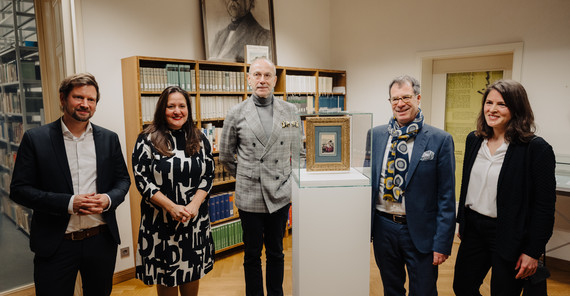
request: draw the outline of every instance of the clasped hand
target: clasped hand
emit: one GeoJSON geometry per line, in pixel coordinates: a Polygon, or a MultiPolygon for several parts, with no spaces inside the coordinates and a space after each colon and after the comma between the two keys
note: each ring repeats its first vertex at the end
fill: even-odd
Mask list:
{"type": "Polygon", "coordinates": [[[73,212],[79,215],[83,215],[100,214],[109,206],[109,200],[106,194],[87,193],[89,194],[81,194],[75,195],[73,202],[73,212]]]}
{"type": "Polygon", "coordinates": [[[171,217],[176,221],[182,222],[184,223],[197,216],[198,212],[198,208],[193,205],[195,204],[191,203],[185,206],[181,205],[176,205],[174,206],[168,211],[171,217]]]}

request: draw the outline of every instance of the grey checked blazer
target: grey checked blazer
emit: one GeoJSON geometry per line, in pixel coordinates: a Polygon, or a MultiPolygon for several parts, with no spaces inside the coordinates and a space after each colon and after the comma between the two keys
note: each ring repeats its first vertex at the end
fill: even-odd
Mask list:
{"type": "Polygon", "coordinates": [[[278,99],[273,99],[273,126],[271,136],[267,138],[252,98],[250,98],[231,108],[226,116],[220,142],[220,161],[236,179],[236,206],[241,210],[260,213],[272,213],[286,205],[290,202],[292,177],[291,172],[291,154],[295,150],[293,145],[300,145],[301,126],[296,107],[292,104],[278,99]],[[287,122],[300,124],[282,124],[287,122]]]}

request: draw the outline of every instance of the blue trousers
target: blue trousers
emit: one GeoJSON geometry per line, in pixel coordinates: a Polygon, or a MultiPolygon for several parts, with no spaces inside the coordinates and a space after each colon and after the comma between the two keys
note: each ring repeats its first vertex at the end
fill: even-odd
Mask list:
{"type": "Polygon", "coordinates": [[[409,287],[411,296],[422,295],[437,295],[437,287],[438,267],[433,265],[433,253],[422,253],[417,250],[412,241],[407,225],[396,223],[376,213],[374,217],[373,228],[373,246],[376,263],[380,271],[385,296],[398,296],[407,295],[404,286],[406,279],[406,267],[410,278],[409,287]]]}
{"type": "Polygon", "coordinates": [[[261,255],[264,243],[266,250],[266,281],[267,295],[283,296],[284,261],[283,246],[283,242],[290,205],[287,205],[273,213],[255,213],[238,210],[242,224],[244,248],[244,273],[246,285],[246,296],[264,296],[262,274],[261,255]]]}

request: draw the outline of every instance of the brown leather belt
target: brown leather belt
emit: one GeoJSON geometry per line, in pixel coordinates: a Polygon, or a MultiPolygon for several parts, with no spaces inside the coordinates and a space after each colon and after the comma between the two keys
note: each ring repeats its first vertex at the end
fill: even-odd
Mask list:
{"type": "Polygon", "coordinates": [[[81,230],[69,233],[64,234],[64,239],[71,240],[82,240],[108,231],[108,229],[107,225],[103,224],[92,228],[81,230]]]}
{"type": "Polygon", "coordinates": [[[377,211],[380,215],[387,218],[396,223],[401,224],[407,224],[407,220],[405,215],[392,214],[381,211],[377,211]]]}

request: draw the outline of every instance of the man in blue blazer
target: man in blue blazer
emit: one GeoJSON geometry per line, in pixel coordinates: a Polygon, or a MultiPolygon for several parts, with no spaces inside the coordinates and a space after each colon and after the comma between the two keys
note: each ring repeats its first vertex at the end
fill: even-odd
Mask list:
{"type": "Polygon", "coordinates": [[[450,134],[424,123],[423,113],[419,107],[421,97],[419,82],[412,77],[406,75],[394,79],[389,88],[390,99],[393,115],[388,125],[377,126],[373,130],[373,149],[371,164],[372,174],[372,235],[375,258],[380,271],[384,289],[384,295],[405,295],[406,267],[408,271],[410,295],[437,295],[436,283],[438,274],[438,266],[450,256],[455,227],[454,143],[450,134]]]}
{"type": "Polygon", "coordinates": [[[11,183],[10,199],[33,210],[29,245],[34,253],[34,281],[37,295],[73,295],[77,271],[81,272],[83,287],[83,295],[110,295],[117,250],[120,239],[114,210],[122,203],[129,188],[130,182],[117,134],[88,122],[94,113],[100,96],[97,82],[91,74],[76,74],[65,79],[60,86],[60,101],[64,116],[49,124],[28,130],[23,136],[18,152],[11,183]]]}

